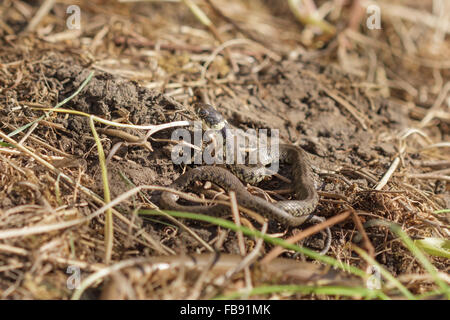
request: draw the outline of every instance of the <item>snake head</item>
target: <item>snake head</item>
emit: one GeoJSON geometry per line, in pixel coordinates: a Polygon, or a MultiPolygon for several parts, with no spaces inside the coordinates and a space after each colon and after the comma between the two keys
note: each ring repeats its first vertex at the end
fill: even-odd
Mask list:
{"type": "Polygon", "coordinates": [[[212,105],[208,104],[199,103],[194,106],[195,113],[196,113],[206,127],[215,130],[222,130],[227,125],[227,121],[224,118],[212,105]]]}

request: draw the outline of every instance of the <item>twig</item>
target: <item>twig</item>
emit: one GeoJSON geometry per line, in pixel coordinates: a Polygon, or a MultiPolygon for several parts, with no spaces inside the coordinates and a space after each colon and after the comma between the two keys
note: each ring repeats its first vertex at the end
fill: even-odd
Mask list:
{"type": "Polygon", "coordinates": [[[425,147],[421,149],[424,150],[430,149],[434,148],[449,147],[450,147],[450,142],[439,142],[441,143],[436,143],[425,147]]]}
{"type": "MultiPolygon", "coordinates": [[[[296,235],[289,238],[285,240],[287,243],[292,244],[297,242],[326,228],[341,222],[348,218],[351,214],[352,210],[347,210],[342,213],[327,220],[319,224],[310,227],[301,232],[296,235]]],[[[281,254],[284,250],[284,248],[277,246],[270,251],[261,261],[261,264],[267,264],[281,254]]]]}
{"type": "MultiPolygon", "coordinates": [[[[235,192],[230,190],[229,194],[234,223],[240,228],[241,226],[241,222],[240,222],[238,206],[235,192]]],[[[240,253],[242,256],[246,256],[246,252],[244,240],[242,231],[239,230],[237,233],[239,247],[240,253]]]]}
{"type": "Polygon", "coordinates": [[[437,110],[442,104],[447,96],[450,90],[450,81],[445,84],[445,85],[440,92],[432,107],[429,109],[426,115],[422,120],[419,127],[423,127],[427,125],[434,117],[437,110]]]}
{"type": "Polygon", "coordinates": [[[424,179],[441,180],[446,181],[450,181],[450,176],[443,175],[429,174],[407,174],[406,176],[409,178],[424,179]]]}
{"type": "Polygon", "coordinates": [[[12,246],[5,244],[0,244],[0,252],[5,252],[9,254],[14,254],[22,256],[26,256],[30,253],[28,251],[22,248],[12,246]]]}
{"type": "Polygon", "coordinates": [[[382,178],[374,189],[376,190],[380,190],[386,185],[390,178],[397,168],[400,162],[400,157],[396,157],[388,170],[382,178]]]}
{"type": "Polygon", "coordinates": [[[416,164],[422,167],[428,167],[434,169],[441,169],[450,168],[450,160],[434,160],[429,161],[421,161],[416,164]]]}
{"type": "MultiPolygon", "coordinates": [[[[230,191],[229,194],[231,206],[233,219],[235,224],[240,228],[241,227],[241,223],[239,213],[237,200],[236,195],[234,191],[230,191]]],[[[244,239],[243,234],[241,230],[238,230],[237,234],[240,253],[243,257],[244,256],[246,255],[246,251],[244,239]]],[[[247,266],[244,270],[246,284],[247,288],[251,288],[252,286],[251,282],[250,271],[248,267],[247,266]]]]}
{"type": "Polygon", "coordinates": [[[375,250],[364,228],[363,224],[362,224],[357,212],[354,210],[352,210],[352,218],[357,228],[363,239],[363,243],[365,247],[368,252],[370,257],[374,258],[375,254],[375,250]]]}

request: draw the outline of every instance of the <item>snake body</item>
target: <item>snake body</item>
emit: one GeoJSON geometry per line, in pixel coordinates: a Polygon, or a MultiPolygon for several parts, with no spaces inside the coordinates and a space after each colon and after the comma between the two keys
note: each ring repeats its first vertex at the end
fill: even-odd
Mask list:
{"type": "MultiPolygon", "coordinates": [[[[296,200],[280,201],[274,204],[251,194],[236,176],[224,168],[212,166],[203,166],[192,169],[182,175],[172,183],[170,187],[177,190],[185,190],[196,181],[210,181],[222,188],[227,192],[234,191],[239,205],[276,220],[280,223],[287,226],[298,226],[308,221],[315,222],[321,222],[325,219],[312,214],[318,203],[319,197],[316,191],[312,174],[305,152],[299,147],[286,144],[279,144],[279,161],[291,165],[292,174],[296,200]]],[[[175,194],[168,192],[162,192],[160,203],[161,208],[167,209],[213,215],[223,215],[230,212],[229,206],[218,204],[210,206],[196,205],[182,205],[177,202],[179,197],[175,194]]],[[[211,105],[201,105],[196,108],[200,118],[211,128],[218,130],[223,130],[231,127],[211,105]]],[[[255,172],[262,172],[257,168],[250,168],[240,165],[231,170],[242,179],[246,181],[245,176],[250,177],[253,182],[262,179],[255,176],[255,172]]],[[[327,242],[325,248],[321,253],[327,252],[331,243],[331,232],[327,227],[327,242]]]]}

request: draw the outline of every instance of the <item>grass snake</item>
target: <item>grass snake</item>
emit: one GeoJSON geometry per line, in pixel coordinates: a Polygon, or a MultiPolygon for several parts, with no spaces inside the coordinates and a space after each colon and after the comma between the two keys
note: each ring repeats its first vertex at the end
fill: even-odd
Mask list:
{"type": "MultiPolygon", "coordinates": [[[[315,188],[314,180],[306,154],[300,147],[286,144],[279,144],[279,161],[291,165],[293,181],[292,185],[294,190],[295,200],[278,201],[275,205],[248,192],[245,186],[236,176],[251,184],[264,178],[263,169],[264,165],[249,167],[242,165],[232,165],[228,167],[234,172],[234,174],[226,169],[215,166],[201,166],[190,170],[183,174],[172,183],[170,187],[177,190],[185,190],[196,181],[210,181],[222,188],[227,192],[234,191],[239,205],[252,210],[270,219],[274,219],[283,225],[295,227],[307,222],[319,223],[325,221],[323,217],[314,216],[313,212],[318,204],[319,197],[315,188]]],[[[230,212],[230,207],[222,204],[216,204],[211,206],[195,205],[183,205],[178,203],[178,196],[169,192],[162,192],[160,203],[161,208],[166,209],[219,216],[230,212]]],[[[220,131],[224,135],[226,130],[232,128],[219,112],[212,105],[198,104],[196,110],[198,116],[208,128],[220,131]]],[[[331,243],[331,233],[329,228],[326,228],[327,240],[324,249],[320,252],[324,254],[329,250],[331,243]]]]}

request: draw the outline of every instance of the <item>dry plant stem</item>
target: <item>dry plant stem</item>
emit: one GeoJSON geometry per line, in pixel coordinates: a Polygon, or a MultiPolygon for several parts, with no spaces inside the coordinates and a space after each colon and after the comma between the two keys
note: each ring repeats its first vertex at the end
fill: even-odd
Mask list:
{"type": "MultiPolygon", "coordinates": [[[[13,161],[8,158],[4,157],[1,155],[0,154],[0,159],[5,162],[7,163],[25,177],[26,173],[22,168],[21,170],[20,166],[13,161]]],[[[18,153],[9,153],[12,154],[20,155],[20,152],[16,152],[18,153]]],[[[18,206],[19,208],[23,206],[18,206]]],[[[3,152],[1,149],[0,152],[3,152]]],[[[7,212],[9,211],[8,209],[7,212]]]]}
{"type": "MultiPolygon", "coordinates": [[[[432,276],[428,274],[405,274],[401,275],[398,275],[397,278],[401,283],[411,282],[410,283],[418,281],[423,281],[432,282],[433,280],[432,276]]],[[[449,274],[441,272],[439,272],[439,277],[447,283],[450,284],[450,278],[449,274]]],[[[392,284],[386,284],[386,288],[390,289],[391,286],[392,288],[392,284]]]]}
{"type": "MultiPolygon", "coordinates": [[[[241,226],[237,201],[235,192],[231,191],[229,193],[231,207],[234,223],[240,228],[241,226]]],[[[244,256],[246,255],[246,251],[245,247],[243,234],[241,230],[239,230],[237,233],[239,247],[240,253],[243,257],[244,256]]]]}
{"type": "Polygon", "coordinates": [[[437,98],[432,106],[428,111],[426,115],[422,120],[420,124],[421,128],[425,127],[435,116],[435,114],[437,110],[442,104],[447,96],[450,90],[450,81],[445,84],[445,85],[441,90],[437,98]]]}
{"type": "Polygon", "coordinates": [[[126,143],[122,141],[113,145],[110,150],[106,159],[106,163],[109,164],[114,155],[115,155],[122,145],[125,144],[126,146],[126,143]]]}
{"type": "Polygon", "coordinates": [[[212,268],[216,262],[217,258],[216,256],[211,256],[211,257],[207,265],[204,267],[202,272],[198,278],[192,290],[192,292],[187,299],[188,300],[197,300],[199,297],[201,293],[201,288],[207,277],[208,273],[212,268]]]}
{"type": "Polygon", "coordinates": [[[424,150],[435,148],[450,147],[450,142],[441,142],[437,143],[427,146],[421,149],[424,150]]]}
{"type": "Polygon", "coordinates": [[[414,134],[417,134],[424,138],[427,142],[427,143],[432,144],[432,140],[430,139],[426,133],[419,129],[415,128],[409,128],[405,130],[404,133],[399,136],[400,141],[401,140],[405,140],[408,137],[414,134]]]}
{"type": "Polygon", "coordinates": [[[63,265],[65,267],[71,265],[76,266],[83,270],[91,272],[95,272],[100,270],[103,268],[107,267],[107,266],[101,263],[97,263],[93,264],[82,261],[71,259],[64,258],[55,256],[51,256],[47,253],[46,253],[42,255],[42,260],[63,265]]]}
{"type": "Polygon", "coordinates": [[[211,0],[205,0],[215,13],[218,15],[227,22],[229,23],[237,30],[248,38],[256,42],[261,43],[263,46],[271,48],[271,50],[273,50],[273,46],[269,43],[261,40],[256,39],[251,33],[246,30],[242,28],[232,19],[224,14],[221,9],[214,4],[211,0]]]}
{"type": "Polygon", "coordinates": [[[426,59],[427,58],[420,58],[416,56],[411,56],[405,55],[404,51],[398,48],[391,47],[382,42],[359,33],[349,29],[344,32],[345,36],[355,41],[368,45],[373,46],[391,53],[401,59],[426,67],[436,69],[450,69],[450,61],[426,59]]]}
{"type": "MultiPolygon", "coordinates": [[[[247,268],[257,259],[261,249],[264,242],[263,238],[262,237],[257,239],[255,247],[253,251],[244,258],[241,262],[235,269],[235,270],[229,273],[228,278],[231,278],[232,275],[240,271],[244,268],[247,268]]],[[[266,234],[268,226],[268,223],[264,223],[262,227],[261,232],[262,235],[266,234]]]]}
{"type": "MultiPolygon", "coordinates": [[[[108,178],[105,156],[103,148],[95,127],[93,118],[90,116],[90,125],[97,147],[98,156],[101,169],[103,186],[104,194],[104,201],[107,205],[111,201],[110,194],[108,178]]],[[[105,213],[105,228],[104,232],[105,252],[105,263],[108,264],[110,263],[112,253],[114,233],[113,220],[111,209],[107,209],[105,213]]]]}
{"type": "MultiPolygon", "coordinates": [[[[95,218],[107,210],[113,207],[142,190],[156,190],[167,191],[168,188],[148,186],[147,187],[137,187],[130,190],[122,194],[118,197],[109,203],[105,205],[99,209],[85,217],[65,222],[43,225],[5,230],[0,231],[0,239],[5,239],[26,236],[54,231],[64,229],[88,222],[94,218],[95,218]]],[[[163,249],[162,251],[167,254],[163,249]]]]}
{"type": "Polygon", "coordinates": [[[38,110],[56,112],[71,114],[83,116],[88,118],[91,117],[96,121],[108,125],[123,128],[127,128],[141,130],[149,130],[146,136],[147,138],[157,132],[161,131],[161,130],[179,126],[186,126],[193,125],[193,121],[176,121],[162,124],[158,125],[136,125],[120,123],[112,121],[106,120],[97,116],[75,110],[59,108],[54,109],[52,108],[35,108],[38,110]]]}
{"type": "MultiPolygon", "coordinates": [[[[335,34],[336,31],[334,27],[325,21],[315,16],[316,12],[315,11],[311,11],[306,14],[304,14],[300,8],[300,4],[302,0],[288,0],[289,7],[291,11],[298,21],[304,25],[313,25],[321,29],[325,33],[330,34],[335,34]]],[[[314,8],[309,8],[312,9],[314,8]]]]}
{"type": "Polygon", "coordinates": [[[28,32],[34,31],[36,27],[40,22],[50,11],[53,7],[56,1],[54,0],[45,0],[34,16],[29,23],[26,29],[26,31],[30,31],[28,32]]]}
{"type": "Polygon", "coordinates": [[[137,143],[141,142],[143,139],[139,137],[126,132],[121,130],[114,129],[110,129],[98,128],[97,131],[104,134],[115,137],[120,138],[126,141],[126,142],[137,143]]]}
{"type": "Polygon", "coordinates": [[[117,263],[108,267],[102,269],[90,275],[82,281],[80,285],[76,290],[73,295],[71,299],[74,300],[78,300],[86,289],[97,281],[107,276],[108,275],[127,267],[133,266],[139,263],[143,263],[149,260],[146,258],[136,258],[138,259],[125,260],[117,263]]]}
{"type": "Polygon", "coordinates": [[[365,247],[368,252],[370,257],[374,258],[375,254],[375,250],[366,232],[365,231],[363,224],[362,224],[357,211],[352,210],[352,218],[358,230],[362,236],[363,238],[363,243],[365,247]]]}
{"type": "MultiPolygon", "coordinates": [[[[203,246],[210,252],[214,252],[214,249],[206,242],[195,232],[190,228],[180,221],[168,214],[163,211],[162,211],[147,198],[145,194],[141,193],[140,195],[152,206],[152,210],[154,208],[160,212],[163,216],[183,230],[187,232],[193,237],[203,246]]],[[[136,187],[128,178],[122,175],[122,176],[126,183],[134,187],[136,187]]]]}
{"type": "MultiPolygon", "coordinates": [[[[72,297],[73,301],[79,299],[84,291],[90,286],[109,275],[128,267],[132,267],[141,264],[146,264],[145,270],[150,266],[150,272],[158,275],[165,271],[180,267],[195,268],[202,270],[209,270],[212,261],[219,260],[212,267],[210,271],[216,274],[226,274],[219,277],[214,283],[223,287],[230,278],[244,267],[249,265],[254,262],[258,252],[260,251],[263,241],[260,239],[255,248],[250,254],[243,259],[240,256],[223,254],[218,256],[214,254],[208,254],[194,255],[193,257],[181,255],[175,256],[154,257],[125,260],[111,266],[97,265],[92,270],[97,271],[85,279],[72,297]]],[[[277,259],[265,266],[270,278],[279,276],[279,268],[289,265],[290,275],[296,283],[309,283],[313,278],[315,283],[330,282],[329,275],[322,270],[315,264],[308,262],[301,262],[288,259],[277,259]]],[[[354,279],[349,282],[354,285],[354,281],[362,282],[358,279],[354,279]]],[[[216,295],[213,291],[208,298],[212,298],[216,295]]],[[[73,264],[65,260],[58,263],[73,264]]],[[[88,267],[88,265],[81,263],[80,267],[88,267]]],[[[73,265],[79,265],[74,261],[73,265]]],[[[331,283],[335,280],[331,278],[331,283]]]]}
{"type": "Polygon", "coordinates": [[[361,5],[361,1],[359,0],[354,0],[351,9],[350,17],[348,23],[348,27],[356,32],[359,28],[361,22],[365,14],[365,10],[364,9],[361,5]]]}
{"type": "Polygon", "coordinates": [[[432,161],[421,161],[417,163],[418,166],[425,167],[429,167],[433,169],[439,169],[450,168],[450,160],[434,160],[436,161],[430,160],[432,161]]]}
{"type": "MultiPolygon", "coordinates": [[[[182,0],[184,3],[191,11],[198,20],[204,25],[208,28],[213,35],[219,42],[219,43],[223,43],[224,42],[217,29],[213,23],[200,8],[194,3],[190,0],[182,0]]],[[[225,48],[224,51],[232,67],[233,72],[237,73],[239,69],[235,61],[232,59],[231,54],[228,49],[229,48],[225,48]]]]}
{"type": "MultiPolygon", "coordinates": [[[[174,193],[187,200],[204,203],[210,203],[210,202],[230,205],[229,201],[212,201],[201,199],[173,189],[157,186],[148,186],[144,185],[133,188],[122,194],[108,204],[104,204],[104,206],[87,216],[82,218],[60,223],[51,224],[40,226],[36,226],[24,228],[11,229],[2,231],[0,231],[0,239],[4,239],[32,235],[64,229],[88,222],[94,218],[95,218],[104,212],[108,209],[113,207],[132,196],[144,190],[151,190],[166,191],[174,193]]],[[[241,207],[240,210],[250,212],[252,211],[241,207]]],[[[160,250],[165,254],[168,254],[161,248],[160,250]]],[[[171,249],[163,248],[167,251],[171,249]]]]}
{"type": "Polygon", "coordinates": [[[28,251],[22,248],[12,246],[5,244],[0,244],[0,252],[4,252],[10,254],[14,254],[22,256],[26,256],[30,253],[28,251]]]}
{"type": "Polygon", "coordinates": [[[49,112],[34,120],[8,134],[9,138],[19,133],[38,122],[45,119],[47,117],[52,113],[52,110],[55,110],[59,108],[81,92],[90,81],[94,75],[94,71],[91,71],[89,75],[88,76],[72,95],[58,103],[53,107],[51,108],[46,108],[49,112]]]}
{"type": "MultiPolygon", "coordinates": [[[[239,228],[241,227],[241,223],[239,214],[238,205],[235,192],[230,190],[229,194],[231,206],[231,209],[233,217],[234,222],[238,227],[239,228]]],[[[240,253],[242,256],[246,256],[246,251],[244,238],[243,234],[241,230],[238,230],[237,234],[238,238],[238,242],[240,253]]],[[[244,268],[245,278],[247,288],[252,288],[250,271],[248,267],[244,268]]]]}
{"type": "Polygon", "coordinates": [[[19,144],[23,144],[29,137],[35,129],[39,124],[39,122],[35,122],[24,136],[19,142],[19,144]]]}
{"type": "MultiPolygon", "coordinates": [[[[341,222],[348,218],[351,214],[353,209],[349,209],[337,216],[335,216],[323,222],[316,225],[310,227],[304,230],[296,235],[289,238],[284,241],[291,244],[295,243],[312,235],[326,228],[341,222]]],[[[268,263],[280,255],[285,249],[279,246],[277,246],[270,251],[261,261],[261,264],[266,264],[268,263]]]]}
{"type": "Polygon", "coordinates": [[[379,271],[381,274],[404,294],[404,296],[411,300],[416,300],[416,299],[406,287],[405,287],[395,278],[384,268],[372,257],[370,256],[365,252],[361,249],[356,246],[353,245],[352,248],[355,251],[365,260],[366,260],[367,264],[374,266],[377,266],[379,271]]]}
{"type": "Polygon", "coordinates": [[[126,37],[119,36],[114,39],[114,42],[118,45],[126,45],[131,47],[135,47],[144,48],[142,47],[155,48],[157,45],[160,50],[181,51],[186,51],[198,54],[212,51],[215,47],[207,46],[199,46],[184,44],[166,44],[153,41],[145,39],[138,39],[126,37]]]}
{"type": "Polygon", "coordinates": [[[203,246],[210,252],[215,252],[214,248],[210,246],[207,242],[202,239],[199,235],[186,225],[180,221],[163,211],[158,208],[154,209],[161,213],[164,217],[187,232],[203,246]]]}
{"type": "Polygon", "coordinates": [[[402,19],[407,20],[413,23],[420,23],[430,28],[441,30],[447,33],[450,33],[450,24],[440,24],[438,17],[424,10],[419,10],[402,5],[397,5],[387,1],[366,1],[365,3],[368,5],[373,4],[381,6],[381,11],[384,12],[389,16],[402,19]]]}
{"type": "MultiPolygon", "coordinates": [[[[44,146],[47,149],[68,158],[69,158],[73,155],[71,155],[60,150],[48,144],[47,142],[43,141],[38,137],[31,136],[27,139],[29,139],[39,144],[44,146]]],[[[5,126],[10,129],[15,131],[18,128],[16,128],[11,125],[7,123],[1,123],[5,126]]]]}
{"type": "MultiPolygon", "coordinates": [[[[234,268],[230,268],[223,276],[216,280],[216,284],[222,287],[229,281],[230,281],[233,276],[242,270],[248,269],[249,266],[256,261],[262,248],[264,241],[262,237],[256,240],[256,244],[254,249],[237,264],[234,268]]],[[[266,222],[262,227],[261,232],[264,235],[267,231],[268,225],[266,222]]],[[[250,290],[252,288],[246,287],[250,290]]]]}
{"type": "Polygon", "coordinates": [[[233,39],[223,43],[217,48],[214,51],[208,58],[205,63],[202,69],[200,80],[200,81],[204,81],[206,76],[206,72],[210,64],[212,63],[219,52],[230,46],[246,44],[251,44],[255,45],[266,54],[271,58],[276,61],[280,61],[281,57],[277,54],[262,46],[258,43],[252,41],[248,39],[233,39]]]}
{"type": "Polygon", "coordinates": [[[380,190],[386,185],[390,178],[397,168],[400,162],[400,158],[398,157],[396,157],[392,163],[390,167],[383,177],[379,182],[375,188],[375,190],[380,190]]]}
{"type": "Polygon", "coordinates": [[[449,181],[450,183],[450,176],[443,175],[427,174],[407,174],[407,177],[410,178],[423,179],[438,180],[449,181]]]}

